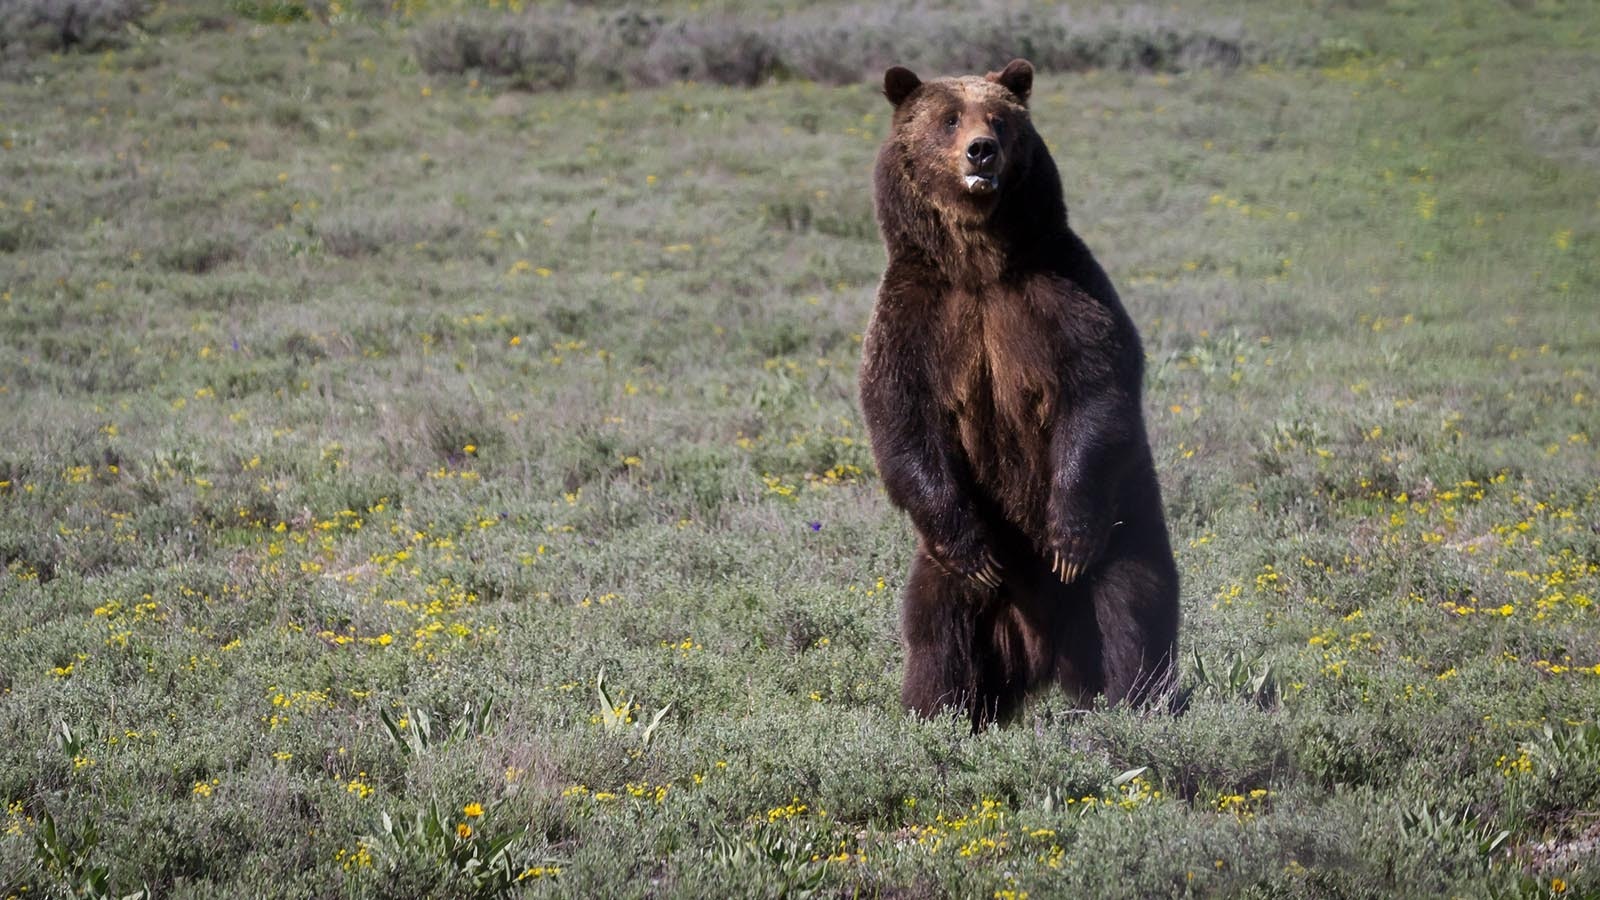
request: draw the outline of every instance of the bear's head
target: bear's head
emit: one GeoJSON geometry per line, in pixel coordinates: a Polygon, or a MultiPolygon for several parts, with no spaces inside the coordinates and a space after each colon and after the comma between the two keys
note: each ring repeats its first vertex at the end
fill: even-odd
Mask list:
{"type": "Polygon", "coordinates": [[[986,216],[1026,166],[1036,139],[1026,109],[1034,71],[1029,62],[1016,58],[1001,71],[985,75],[938,79],[925,82],[909,69],[899,66],[888,69],[884,77],[884,94],[895,109],[890,140],[918,194],[942,209],[958,216],[986,216]]]}

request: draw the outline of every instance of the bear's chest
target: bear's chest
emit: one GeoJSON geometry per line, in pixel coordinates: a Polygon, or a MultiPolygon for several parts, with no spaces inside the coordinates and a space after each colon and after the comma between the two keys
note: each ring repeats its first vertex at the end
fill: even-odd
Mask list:
{"type": "Polygon", "coordinates": [[[1044,436],[1059,401],[1060,329],[1051,309],[1037,307],[1020,291],[994,289],[981,295],[953,290],[942,307],[940,343],[946,357],[935,364],[944,379],[944,403],[961,427],[963,445],[974,459],[998,452],[1014,452],[1044,436]]]}

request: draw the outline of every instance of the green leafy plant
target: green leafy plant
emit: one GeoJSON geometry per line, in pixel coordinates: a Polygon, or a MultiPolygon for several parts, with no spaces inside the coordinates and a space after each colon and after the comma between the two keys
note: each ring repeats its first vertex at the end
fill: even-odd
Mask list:
{"type": "MultiPolygon", "coordinates": [[[[1150,766],[1142,766],[1123,771],[1103,784],[1096,794],[1101,796],[1126,799],[1133,796],[1146,798],[1148,786],[1142,779],[1149,770],[1150,766]]],[[[1084,792],[1071,786],[1052,785],[1039,796],[1039,805],[1048,815],[1063,812],[1074,806],[1081,812],[1087,811],[1092,805],[1075,806],[1084,792]]]]}
{"type": "Polygon", "coordinates": [[[797,898],[813,896],[823,884],[827,871],[827,862],[815,858],[822,845],[810,836],[788,834],[769,827],[756,827],[753,833],[713,826],[711,830],[711,841],[703,855],[713,866],[740,873],[760,887],[753,894],[797,898]]]}
{"type": "Polygon", "coordinates": [[[1185,693],[1185,701],[1197,693],[1252,704],[1264,710],[1277,708],[1280,701],[1280,686],[1275,667],[1260,655],[1248,656],[1240,650],[1232,651],[1221,661],[1221,665],[1209,665],[1196,649],[1192,654],[1194,682],[1185,693]]]}
{"type": "Polygon", "coordinates": [[[380,831],[375,844],[388,850],[397,857],[422,860],[446,868],[450,877],[479,897],[496,896],[512,888],[529,867],[515,859],[511,846],[527,833],[527,826],[492,832],[485,823],[487,815],[459,821],[442,813],[436,798],[430,800],[427,806],[408,817],[397,819],[384,811],[380,817],[380,831]]]}
{"type": "Polygon", "coordinates": [[[1149,766],[1142,766],[1137,768],[1125,771],[1121,773],[1111,780],[1111,786],[1114,788],[1119,788],[1131,782],[1140,777],[1148,770],[1149,766]]]}
{"type": "Polygon", "coordinates": [[[1589,722],[1579,725],[1556,725],[1545,723],[1539,738],[1525,745],[1530,755],[1539,765],[1542,771],[1554,780],[1570,774],[1591,775],[1600,769],[1600,723],[1589,722]]]}
{"type": "Polygon", "coordinates": [[[671,703],[655,711],[648,724],[637,722],[632,714],[634,705],[632,696],[618,704],[606,688],[603,668],[596,678],[596,691],[600,712],[601,724],[606,731],[614,733],[632,732],[637,734],[641,745],[648,746],[658,728],[671,708],[671,703]]]}
{"type": "Polygon", "coordinates": [[[470,736],[481,735],[487,730],[494,701],[492,697],[477,705],[467,703],[447,728],[441,725],[435,715],[422,708],[408,707],[398,719],[388,710],[379,710],[380,721],[395,747],[404,755],[421,755],[427,751],[459,742],[470,736]]]}
{"type": "Polygon", "coordinates": [[[55,744],[68,759],[77,758],[85,748],[91,745],[91,738],[72,728],[70,724],[63,720],[59,722],[52,732],[52,736],[55,744]]]}
{"type": "Polygon", "coordinates": [[[52,815],[47,812],[42,817],[35,835],[35,860],[45,872],[54,877],[70,896],[101,900],[147,900],[152,896],[148,885],[134,892],[121,892],[112,888],[106,866],[92,864],[91,858],[100,840],[98,828],[92,819],[86,820],[76,835],[70,835],[59,830],[52,815]]]}
{"type": "Polygon", "coordinates": [[[1536,817],[1563,817],[1571,811],[1590,808],[1600,796],[1600,724],[1593,722],[1574,724],[1546,722],[1534,738],[1519,743],[1519,756],[1527,774],[1513,779],[1510,785],[1530,802],[1529,813],[1536,817]]]}
{"type": "Polygon", "coordinates": [[[1435,806],[1425,801],[1400,812],[1401,829],[1404,833],[1445,849],[1462,849],[1482,860],[1485,866],[1496,851],[1502,847],[1512,834],[1509,830],[1494,828],[1492,824],[1481,822],[1468,806],[1455,809],[1435,806]]]}

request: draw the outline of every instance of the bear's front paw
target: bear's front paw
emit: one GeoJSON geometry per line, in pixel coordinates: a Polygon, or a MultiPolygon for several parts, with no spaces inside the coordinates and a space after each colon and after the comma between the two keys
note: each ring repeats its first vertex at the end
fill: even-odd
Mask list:
{"type": "Polygon", "coordinates": [[[946,573],[969,579],[991,589],[998,589],[1002,580],[1000,563],[982,542],[974,538],[967,538],[949,542],[934,542],[929,547],[929,558],[946,573]]]}
{"type": "Polygon", "coordinates": [[[1051,570],[1065,584],[1071,584],[1087,571],[1090,566],[1098,559],[1104,549],[1105,537],[1103,530],[1080,522],[1051,529],[1056,535],[1047,551],[1051,561],[1051,570]]]}

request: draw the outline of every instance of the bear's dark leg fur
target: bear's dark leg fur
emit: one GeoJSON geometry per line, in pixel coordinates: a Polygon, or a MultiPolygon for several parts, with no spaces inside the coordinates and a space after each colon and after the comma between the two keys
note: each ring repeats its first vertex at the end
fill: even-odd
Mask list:
{"type": "Polygon", "coordinates": [[[1019,709],[1030,684],[1026,627],[1003,600],[1004,586],[999,594],[965,577],[946,573],[919,547],[912,564],[902,604],[902,620],[906,646],[906,668],[901,695],[903,706],[929,718],[952,706],[967,712],[975,731],[993,722],[1003,722],[1019,709]]]}
{"type": "Polygon", "coordinates": [[[964,579],[949,576],[919,547],[913,560],[902,602],[903,633],[906,645],[906,670],[901,692],[902,704],[928,718],[953,705],[969,709],[976,698],[978,683],[974,645],[980,588],[964,579]]]}
{"type": "Polygon", "coordinates": [[[1140,536],[1117,529],[1115,541],[1124,545],[1109,552],[1106,562],[1090,575],[1086,587],[1093,608],[1103,681],[1099,688],[1110,703],[1130,703],[1138,707],[1158,700],[1169,690],[1176,673],[1176,642],[1178,626],[1177,575],[1167,543],[1164,527],[1159,522],[1140,536]]]}
{"type": "Polygon", "coordinates": [[[1049,604],[1051,631],[1054,635],[1056,651],[1050,658],[1044,678],[1053,677],[1070,700],[1079,708],[1086,709],[1092,706],[1095,696],[1103,692],[1106,684],[1103,639],[1092,596],[1082,581],[1064,586],[1041,560],[1040,581],[1036,594],[1040,603],[1049,604]]]}

